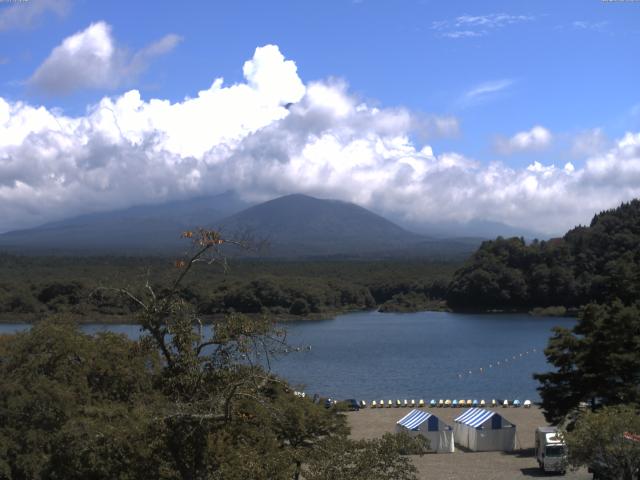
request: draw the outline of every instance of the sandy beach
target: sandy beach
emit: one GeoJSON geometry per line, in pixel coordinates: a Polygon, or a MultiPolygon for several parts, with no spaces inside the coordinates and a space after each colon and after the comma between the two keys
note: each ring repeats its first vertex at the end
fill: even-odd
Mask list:
{"type": "MultiPolygon", "coordinates": [[[[495,408],[504,418],[516,425],[517,431],[516,438],[517,450],[509,453],[497,452],[474,452],[462,451],[456,446],[456,452],[451,454],[429,454],[413,457],[414,464],[419,469],[419,479],[459,479],[482,480],[507,480],[517,478],[540,477],[555,477],[541,471],[534,456],[534,433],[536,428],[547,424],[539,407],[535,406],[529,409],[521,408],[495,408]]],[[[356,439],[365,439],[378,437],[387,432],[394,432],[397,421],[409,412],[410,408],[399,408],[372,409],[369,408],[347,414],[352,431],[352,437],[356,439]]],[[[453,419],[464,412],[464,409],[440,408],[427,409],[446,423],[453,426],[453,419]]],[[[582,468],[576,471],[571,470],[563,477],[558,474],[557,478],[581,480],[592,479],[586,469],[582,468]]]]}

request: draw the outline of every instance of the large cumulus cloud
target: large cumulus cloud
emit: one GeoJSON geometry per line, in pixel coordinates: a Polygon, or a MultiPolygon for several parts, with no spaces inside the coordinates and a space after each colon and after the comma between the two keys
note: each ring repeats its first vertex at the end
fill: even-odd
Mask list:
{"type": "Polygon", "coordinates": [[[111,89],[130,82],[146,69],[152,58],[171,52],[181,40],[181,36],[170,34],[134,53],[128,52],[125,48],[118,46],[112,35],[110,26],[103,21],[92,24],[84,30],[67,37],[59,46],[55,47],[49,56],[38,68],[29,80],[31,86],[49,94],[68,94],[75,90],[90,89],[111,89]]]}
{"type": "Polygon", "coordinates": [[[136,89],[114,98],[104,98],[80,117],[69,117],[48,109],[0,100],[0,230],[9,230],[88,211],[113,209],[139,203],[149,203],[233,189],[252,200],[265,200],[283,194],[299,192],[356,202],[385,214],[410,221],[489,219],[554,233],[588,219],[596,211],[640,195],[640,133],[629,133],[603,154],[586,160],[580,169],[569,164],[559,167],[538,162],[519,170],[498,162],[483,164],[456,152],[434,152],[430,146],[416,144],[416,131],[450,133],[458,127],[454,118],[416,116],[403,108],[376,108],[360,101],[342,81],[328,80],[303,84],[293,61],[285,59],[276,46],[258,47],[252,59],[244,64],[245,82],[227,86],[219,78],[195,97],[175,103],[159,99],[143,100],[136,89]]]}

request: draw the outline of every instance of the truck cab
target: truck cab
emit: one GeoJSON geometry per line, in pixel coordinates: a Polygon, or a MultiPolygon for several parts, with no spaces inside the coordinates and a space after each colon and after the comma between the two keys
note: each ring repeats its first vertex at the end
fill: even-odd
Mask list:
{"type": "Polygon", "coordinates": [[[541,469],[545,472],[561,472],[563,475],[566,471],[567,465],[567,457],[566,446],[556,427],[537,427],[535,434],[535,448],[536,458],[541,469]]]}

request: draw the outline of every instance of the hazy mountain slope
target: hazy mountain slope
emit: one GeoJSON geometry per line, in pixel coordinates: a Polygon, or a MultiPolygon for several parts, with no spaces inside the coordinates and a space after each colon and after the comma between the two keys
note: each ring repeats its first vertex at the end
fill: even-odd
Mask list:
{"type": "Polygon", "coordinates": [[[10,232],[0,235],[0,248],[11,251],[47,251],[63,253],[127,253],[131,254],[150,253],[158,253],[182,248],[186,244],[179,239],[182,230],[199,226],[211,226],[220,219],[244,208],[248,205],[231,192],[223,194],[158,205],[138,206],[122,210],[90,214],[50,223],[31,229],[10,232]]]}
{"type": "Polygon", "coordinates": [[[504,223],[485,220],[474,219],[467,222],[458,222],[448,221],[434,222],[410,223],[398,222],[404,227],[411,231],[418,233],[423,233],[436,238],[482,238],[486,239],[495,238],[499,236],[506,237],[523,237],[528,240],[532,240],[536,238],[541,240],[550,238],[550,236],[528,229],[512,226],[504,223]]]}
{"type": "Polygon", "coordinates": [[[282,257],[431,257],[445,259],[467,257],[479,244],[481,240],[473,238],[438,239],[413,233],[366,209],[348,202],[319,199],[299,194],[289,195],[249,207],[232,192],[225,194],[157,205],[132,207],[124,210],[90,214],[46,224],[32,229],[9,232],[0,236],[0,250],[24,253],[83,254],[173,254],[183,251],[188,244],[179,237],[182,231],[200,226],[220,229],[228,236],[250,234],[259,240],[267,240],[270,247],[259,255],[282,257]]]}
{"type": "Polygon", "coordinates": [[[271,244],[270,253],[276,255],[331,255],[345,253],[355,254],[377,251],[390,251],[403,248],[424,241],[425,237],[407,231],[382,217],[354,204],[335,200],[323,200],[304,195],[296,194],[278,198],[246,209],[219,222],[220,228],[227,233],[246,232],[253,233],[256,237],[268,240],[271,244]]]}

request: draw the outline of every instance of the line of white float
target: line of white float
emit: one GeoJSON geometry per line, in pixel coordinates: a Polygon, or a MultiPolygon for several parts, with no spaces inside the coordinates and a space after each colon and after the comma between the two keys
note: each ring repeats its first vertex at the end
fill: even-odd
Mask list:
{"type": "MultiPolygon", "coordinates": [[[[372,400],[370,404],[370,408],[399,408],[403,407],[422,408],[428,406],[432,408],[468,408],[472,407],[483,408],[495,408],[500,405],[504,408],[512,407],[517,408],[522,406],[525,408],[530,408],[532,404],[531,400],[526,400],[522,403],[517,399],[510,401],[506,399],[501,401],[494,399],[488,402],[484,400],[474,400],[440,399],[437,401],[433,398],[428,404],[421,398],[417,403],[415,399],[402,401],[398,399],[394,401],[381,399],[380,401],[372,400]]],[[[363,399],[360,403],[360,408],[367,408],[368,404],[363,399]]]]}
{"type": "Polygon", "coordinates": [[[524,351],[510,357],[506,357],[497,361],[489,363],[483,367],[466,370],[464,372],[456,374],[458,379],[462,379],[467,377],[471,375],[475,372],[482,374],[491,369],[507,366],[520,359],[536,353],[541,350],[536,348],[532,348],[532,349],[524,351]]]}

